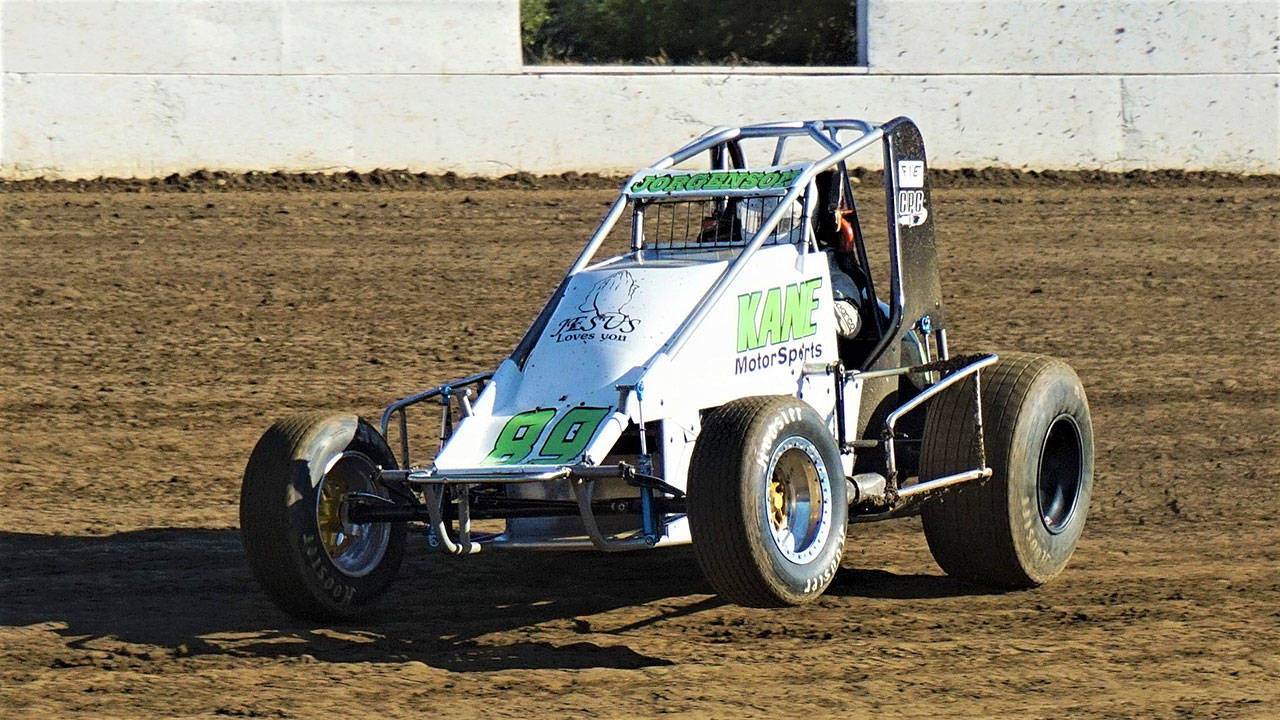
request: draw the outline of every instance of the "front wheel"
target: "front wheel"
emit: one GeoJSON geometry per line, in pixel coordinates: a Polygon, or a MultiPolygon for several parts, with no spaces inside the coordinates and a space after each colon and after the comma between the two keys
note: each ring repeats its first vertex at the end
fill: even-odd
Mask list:
{"type": "Polygon", "coordinates": [[[741,605],[771,607],[801,604],[819,597],[833,578],[842,558],[847,522],[847,488],[835,442],[829,429],[813,409],[792,396],[763,396],[738,399],[712,411],[705,419],[689,463],[687,507],[695,557],[712,586],[726,599],[741,605]]]}
{"type": "Polygon", "coordinates": [[[404,523],[351,524],[345,517],[345,495],[358,491],[389,497],[388,490],[377,482],[378,466],[395,468],[395,460],[382,437],[365,421],[353,415],[302,415],[277,422],[262,436],[252,453],[244,473],[240,510],[241,532],[247,559],[254,577],[280,607],[291,614],[308,619],[348,618],[382,594],[395,576],[404,554],[406,531],[404,523]]]}
{"type": "MultiPolygon", "coordinates": [[[[1080,379],[1066,363],[1046,356],[1009,354],[981,372],[982,408],[987,462],[993,473],[989,480],[968,482],[948,489],[922,507],[923,525],[929,548],[940,567],[950,575],[990,585],[1014,588],[1036,587],[1058,574],[1067,565],[1083,529],[1093,485],[1094,449],[1090,411],[1080,379]]],[[[974,380],[970,378],[943,392],[928,408],[922,443],[919,478],[923,481],[975,468],[974,380]]]]}

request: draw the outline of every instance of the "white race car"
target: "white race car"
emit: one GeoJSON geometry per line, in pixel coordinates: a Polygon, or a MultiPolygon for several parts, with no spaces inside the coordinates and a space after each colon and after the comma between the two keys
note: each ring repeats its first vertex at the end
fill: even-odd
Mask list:
{"type": "Polygon", "coordinates": [[[921,513],[930,550],[946,573],[1008,588],[1039,585],[1063,569],[1083,528],[1093,481],[1093,439],[1087,400],[1076,374],[1063,362],[1036,355],[950,355],[936,260],[929,181],[921,134],[909,118],[878,125],[852,120],[789,122],[715,129],[631,177],[600,226],[514,351],[499,367],[392,403],[377,427],[351,414],[300,416],[275,423],[255,446],[243,479],[240,522],[249,563],[259,583],[289,613],[312,618],[353,615],[386,590],[403,558],[408,523],[424,523],[431,546],[456,556],[501,549],[622,551],[689,543],[715,590],[731,601],[760,607],[803,603],[821,595],[840,566],[848,523],[921,513]],[[882,264],[870,262],[847,165],[850,155],[882,145],[889,248],[882,264]],[[442,446],[432,459],[411,456],[408,408],[430,399],[443,404],[442,446]],[[630,250],[602,260],[594,257],[611,233],[625,233],[630,250]],[[479,520],[504,520],[492,533],[472,529],[479,520]],[[748,154],[763,149],[767,164],[748,165],[748,154]]]}

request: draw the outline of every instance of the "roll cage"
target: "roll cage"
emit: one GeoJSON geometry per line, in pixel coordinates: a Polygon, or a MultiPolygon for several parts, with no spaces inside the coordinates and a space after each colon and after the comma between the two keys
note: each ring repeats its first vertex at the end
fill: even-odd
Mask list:
{"type": "MultiPolygon", "coordinates": [[[[896,366],[899,359],[885,354],[908,333],[914,333],[925,360],[946,356],[946,329],[937,264],[928,176],[922,136],[912,120],[901,116],[882,125],[851,119],[772,123],[715,128],[671,154],[634,173],[550,299],[511,355],[521,368],[563,294],[569,278],[587,267],[630,205],[641,218],[647,205],[663,198],[720,199],[775,197],[780,199],[733,260],[655,357],[676,355],[756,251],[772,239],[779,224],[797,203],[802,204],[806,228],[806,243],[814,242],[812,225],[817,203],[816,180],[821,173],[836,170],[840,206],[849,210],[857,267],[865,279],[866,300],[873,308],[882,299],[888,306],[887,318],[873,313],[875,343],[856,369],[896,366]],[[878,296],[848,170],[848,158],[878,142],[883,144],[884,184],[889,246],[889,286],[886,298],[878,296]],[[790,176],[786,186],[727,187],[722,183],[712,188],[653,189],[643,181],[707,153],[711,172],[750,171],[741,141],[750,139],[771,139],[775,142],[772,163],[761,170],[790,176]],[[802,164],[779,165],[792,140],[810,140],[823,155],[802,164]],[[925,210],[923,217],[916,213],[904,225],[902,216],[912,208],[925,210]]],[[[631,252],[643,257],[647,247],[639,218],[633,221],[631,252]]]]}

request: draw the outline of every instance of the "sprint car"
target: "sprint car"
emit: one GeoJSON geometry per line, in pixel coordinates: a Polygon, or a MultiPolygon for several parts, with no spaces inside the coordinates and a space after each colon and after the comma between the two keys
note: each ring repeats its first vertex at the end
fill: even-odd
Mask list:
{"type": "Polygon", "coordinates": [[[240,510],[246,558],[258,582],[282,609],[305,618],[355,616],[385,591],[401,565],[409,527],[422,527],[430,547],[455,556],[502,550],[644,550],[687,543],[714,589],[729,601],[752,606],[797,605],[820,596],[840,567],[849,524],[919,514],[930,550],[944,572],[977,582],[1012,588],[1040,585],[1064,569],[1083,529],[1093,482],[1093,436],[1087,399],[1076,373],[1062,361],[1035,354],[951,353],[937,263],[930,182],[921,134],[912,120],[901,117],[880,125],[854,120],[783,122],[714,129],[630,177],[600,225],[515,349],[498,367],[406,397],[389,405],[376,424],[352,414],[304,415],[274,423],[254,448],[244,473],[240,510]],[[876,230],[862,221],[850,158],[872,146],[881,148],[886,221],[876,230]],[[425,403],[439,406],[441,446],[427,458],[411,445],[410,410],[425,403]],[[609,237],[619,241],[619,253],[597,258],[609,237]]]}

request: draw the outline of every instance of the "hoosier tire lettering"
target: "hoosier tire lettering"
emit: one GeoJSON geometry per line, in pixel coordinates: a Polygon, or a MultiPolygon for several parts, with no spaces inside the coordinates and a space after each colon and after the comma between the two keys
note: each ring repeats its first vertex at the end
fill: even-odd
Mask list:
{"type": "Polygon", "coordinates": [[[695,557],[712,586],[726,599],[737,604],[760,607],[777,607],[807,603],[820,595],[835,575],[843,554],[848,509],[844,477],[831,433],[813,408],[790,396],[758,396],[732,401],[712,411],[705,419],[693,452],[689,472],[688,513],[695,557]]]}
{"type": "Polygon", "coordinates": [[[356,477],[344,464],[349,458],[355,468],[396,467],[396,461],[382,437],[367,422],[353,415],[312,414],[293,417],[276,423],[260,438],[245,469],[240,506],[241,533],[247,560],[255,579],[284,611],[304,619],[323,620],[354,617],[379,597],[394,579],[403,557],[406,534],[405,523],[369,524],[358,537],[368,539],[363,552],[351,555],[353,536],[335,536],[333,549],[327,549],[321,525],[332,517],[321,513],[322,504],[333,500],[322,496],[325,487],[339,472],[356,477]]]}

